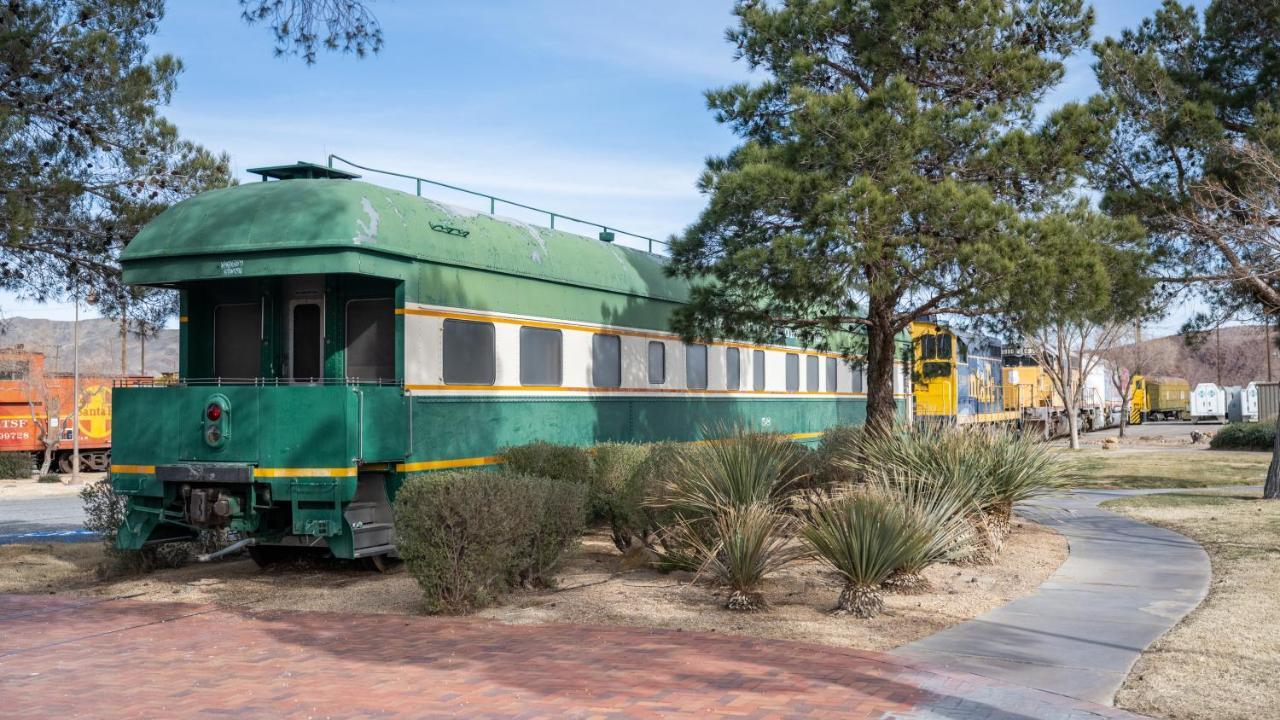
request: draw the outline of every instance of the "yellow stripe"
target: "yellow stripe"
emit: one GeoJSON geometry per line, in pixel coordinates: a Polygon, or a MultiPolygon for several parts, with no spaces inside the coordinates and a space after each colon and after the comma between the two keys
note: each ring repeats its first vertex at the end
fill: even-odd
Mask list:
{"type": "Polygon", "coordinates": [[[805,391],[753,390],[654,388],[611,388],[589,387],[540,386],[456,385],[407,384],[404,389],[412,391],[443,391],[496,392],[500,391],[549,392],[621,393],[718,394],[740,394],[824,397],[862,397],[866,393],[842,393],[805,391]]]}
{"type": "Polygon", "coordinates": [[[459,459],[396,464],[395,469],[400,472],[408,472],[478,466],[501,463],[501,458],[494,456],[488,457],[476,457],[459,459]]]}
{"type": "Polygon", "coordinates": [[[353,477],[358,475],[357,467],[342,467],[340,468],[254,468],[254,477],[267,477],[271,478],[286,477],[353,477]]]}
{"type": "Polygon", "coordinates": [[[155,466],[151,465],[113,465],[110,466],[110,473],[126,474],[155,474],[155,466]]]}
{"type": "MultiPolygon", "coordinates": [[[[584,323],[573,323],[532,320],[504,316],[420,308],[397,308],[395,312],[402,315],[413,315],[482,322],[489,322],[558,330],[584,331],[666,341],[682,341],[681,337],[673,333],[662,333],[628,330],[610,326],[595,325],[584,323]]],[[[704,344],[750,350],[765,350],[784,351],[796,354],[842,359],[841,354],[807,350],[797,347],[777,345],[760,345],[728,341],[705,342],[704,344]]]]}

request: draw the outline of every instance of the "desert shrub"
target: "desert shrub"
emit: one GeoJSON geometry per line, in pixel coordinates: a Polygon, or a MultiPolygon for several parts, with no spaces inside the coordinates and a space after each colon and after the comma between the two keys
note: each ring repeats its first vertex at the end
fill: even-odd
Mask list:
{"type": "Polygon", "coordinates": [[[869,492],[892,497],[901,502],[909,519],[927,535],[927,542],[919,547],[919,553],[904,560],[893,572],[885,584],[900,590],[915,591],[925,589],[927,584],[922,575],[923,570],[932,564],[968,559],[976,552],[978,540],[973,520],[978,514],[983,491],[977,478],[966,476],[928,476],[891,467],[871,471],[865,478],[865,488],[869,492]]]}
{"type": "Polygon", "coordinates": [[[425,474],[409,478],[397,493],[394,507],[398,550],[423,592],[425,606],[432,612],[462,613],[487,604],[516,584],[543,582],[564,551],[581,532],[586,488],[580,484],[521,474],[506,469],[494,472],[475,470],[425,474]]]}
{"type": "Polygon", "coordinates": [[[29,479],[34,469],[34,462],[31,454],[23,452],[2,452],[0,456],[0,479],[29,479]]]}
{"type": "Polygon", "coordinates": [[[652,446],[628,443],[607,443],[596,446],[594,454],[594,483],[592,489],[593,516],[602,518],[609,524],[614,544],[621,551],[648,544],[652,529],[644,504],[646,493],[645,484],[638,477],[650,454],[652,446]]]}
{"type": "MultiPolygon", "coordinates": [[[[193,542],[180,541],[146,546],[137,550],[122,550],[116,547],[116,539],[119,528],[124,521],[128,498],[115,492],[109,479],[85,485],[79,493],[85,517],[84,528],[100,536],[107,561],[99,570],[103,576],[147,572],[156,569],[178,567],[191,561],[193,553],[193,542]]],[[[196,538],[203,548],[208,544],[196,538]]]]}
{"type": "Polygon", "coordinates": [[[950,478],[956,482],[974,482],[978,513],[971,519],[983,536],[988,557],[998,552],[1009,531],[1009,521],[1014,503],[1049,493],[1065,485],[1071,474],[1071,465],[1048,446],[1030,435],[998,430],[932,427],[918,430],[862,435],[857,453],[845,457],[842,462],[852,471],[863,474],[890,468],[927,478],[950,478]]]}
{"type": "Polygon", "coordinates": [[[61,483],[61,478],[58,474],[51,473],[39,475],[38,482],[48,484],[57,483],[61,483]]]}
{"type": "Polygon", "coordinates": [[[1212,436],[1209,445],[1211,449],[1229,450],[1271,451],[1275,440],[1276,427],[1274,423],[1242,422],[1234,422],[1226,425],[1212,436]]]}
{"type": "Polygon", "coordinates": [[[661,513],[655,517],[662,528],[660,535],[663,565],[675,569],[696,569],[706,561],[705,550],[716,546],[714,521],[729,511],[759,504],[781,503],[792,486],[803,456],[796,446],[781,435],[755,433],[734,429],[720,440],[681,448],[659,492],[649,498],[649,505],[661,513]]]}
{"type": "Polygon", "coordinates": [[[846,459],[856,456],[864,432],[863,428],[847,425],[832,426],[825,431],[814,453],[812,474],[810,485],[818,489],[856,482],[859,476],[846,459]]]}
{"type": "Polygon", "coordinates": [[[709,523],[709,531],[704,533],[691,532],[687,538],[703,561],[699,570],[712,576],[727,586],[732,591],[725,606],[730,610],[751,611],[766,609],[767,603],[759,588],[767,576],[804,554],[804,549],[791,543],[791,527],[794,520],[771,502],[758,502],[742,507],[727,507],[709,523]]]}
{"type": "Polygon", "coordinates": [[[911,516],[903,502],[892,494],[861,491],[851,491],[834,497],[817,500],[800,532],[811,551],[840,575],[845,583],[838,600],[837,611],[865,618],[873,617],[884,608],[879,586],[897,569],[923,553],[930,540],[929,536],[911,516]]]}
{"type": "Polygon", "coordinates": [[[501,452],[502,461],[506,469],[518,474],[568,481],[588,485],[592,484],[593,466],[591,455],[582,448],[545,442],[536,442],[507,448],[501,452]]]}

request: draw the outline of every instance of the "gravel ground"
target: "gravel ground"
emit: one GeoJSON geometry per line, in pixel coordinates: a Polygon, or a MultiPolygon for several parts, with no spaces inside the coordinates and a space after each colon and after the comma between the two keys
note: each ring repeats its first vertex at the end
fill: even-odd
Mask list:
{"type": "MultiPolygon", "coordinates": [[[[884,615],[868,621],[831,617],[840,583],[817,562],[801,563],[789,568],[764,589],[773,606],[769,612],[746,615],[721,609],[725,597],[716,588],[693,582],[686,573],[661,574],[647,569],[629,569],[603,533],[589,534],[557,575],[558,589],[517,592],[479,615],[509,623],[596,623],[728,632],[765,637],[802,640],[868,650],[892,648],[980,614],[1033,591],[1067,557],[1066,539],[1039,525],[1020,521],[997,564],[986,566],[938,566],[926,571],[934,590],[924,595],[887,595],[884,615]]],[[[422,612],[419,589],[406,572],[378,575],[338,561],[313,561],[260,570],[247,559],[197,565],[106,582],[95,582],[94,569],[102,557],[97,545],[0,546],[0,592],[56,592],[69,595],[126,596],[146,600],[204,602],[261,609],[288,609],[370,613],[415,614],[422,612]]]]}

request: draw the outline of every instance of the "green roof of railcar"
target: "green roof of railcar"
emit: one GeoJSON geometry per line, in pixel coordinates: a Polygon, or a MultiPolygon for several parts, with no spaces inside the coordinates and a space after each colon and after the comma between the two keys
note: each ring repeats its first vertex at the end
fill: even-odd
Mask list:
{"type": "Polygon", "coordinates": [[[228,276],[261,276],[312,272],[385,274],[390,260],[459,266],[676,302],[687,299],[688,283],[665,276],[662,258],[633,248],[456,207],[360,181],[329,179],[294,179],[248,184],[207,192],[173,205],[148,224],[127,247],[122,256],[126,283],[169,284],[228,276]]]}

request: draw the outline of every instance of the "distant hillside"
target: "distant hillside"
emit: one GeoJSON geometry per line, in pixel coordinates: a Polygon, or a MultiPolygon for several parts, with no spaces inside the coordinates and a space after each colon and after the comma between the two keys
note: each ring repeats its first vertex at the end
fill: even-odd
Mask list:
{"type": "Polygon", "coordinates": [[[1268,349],[1264,325],[1224,327],[1220,331],[1220,349],[1214,332],[1207,333],[1202,344],[1194,349],[1187,346],[1181,334],[1145,341],[1155,347],[1155,355],[1161,359],[1160,366],[1155,374],[1166,374],[1186,378],[1192,386],[1202,382],[1219,382],[1219,363],[1221,367],[1221,384],[1246,386],[1249,381],[1267,381],[1267,352],[1271,354],[1272,379],[1280,380],[1280,356],[1275,347],[1276,333],[1272,332],[1272,345],[1268,349]]]}
{"type": "MultiPolygon", "coordinates": [[[[46,354],[47,369],[71,373],[73,364],[73,322],[13,317],[0,321],[0,347],[13,347],[21,344],[25,349],[46,354]]],[[[104,318],[80,321],[80,368],[84,373],[118,374],[121,370],[119,325],[104,318]]],[[[146,374],[152,375],[164,372],[175,372],[177,368],[179,335],[177,329],[164,329],[157,338],[149,338],[146,342],[146,374]]],[[[138,337],[131,335],[127,338],[126,351],[129,374],[141,374],[142,370],[140,362],[141,344],[138,337]]]]}

